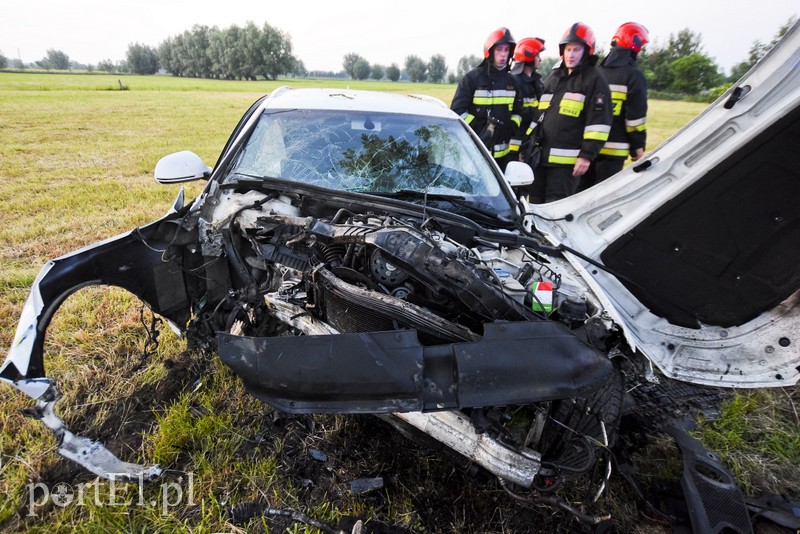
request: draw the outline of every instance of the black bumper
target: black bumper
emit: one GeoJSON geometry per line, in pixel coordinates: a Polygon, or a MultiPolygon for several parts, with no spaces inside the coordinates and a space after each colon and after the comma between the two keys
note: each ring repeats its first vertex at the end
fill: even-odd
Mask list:
{"type": "Polygon", "coordinates": [[[599,389],[611,377],[612,365],[606,355],[580,341],[562,324],[548,321],[492,323],[485,325],[485,334],[479,341],[430,346],[421,345],[414,330],[311,336],[253,338],[222,333],[218,335],[220,358],[243,379],[253,395],[281,410],[292,413],[382,413],[498,406],[586,396],[599,389]]]}

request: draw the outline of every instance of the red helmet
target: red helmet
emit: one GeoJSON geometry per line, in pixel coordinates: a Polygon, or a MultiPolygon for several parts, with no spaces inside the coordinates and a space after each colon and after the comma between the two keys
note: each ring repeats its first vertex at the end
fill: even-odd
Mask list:
{"type": "Polygon", "coordinates": [[[533,61],[535,57],[545,49],[544,47],[545,41],[540,38],[523,38],[515,47],[513,58],[515,62],[529,62],[533,61]]]}
{"type": "Polygon", "coordinates": [[[612,38],[611,45],[632,50],[636,53],[640,52],[643,46],[649,42],[649,36],[648,31],[643,25],[632,22],[628,22],[621,25],[616,31],[612,38]]]}
{"type": "Polygon", "coordinates": [[[594,54],[595,46],[595,37],[591,28],[582,22],[577,22],[565,31],[560,41],[559,48],[560,55],[563,55],[564,46],[571,42],[580,42],[586,47],[589,55],[594,54]]]}
{"type": "Polygon", "coordinates": [[[514,39],[509,30],[505,27],[500,27],[489,35],[484,44],[483,50],[484,52],[484,58],[489,58],[490,52],[495,45],[503,43],[508,43],[510,46],[512,55],[516,44],[514,39]]]}

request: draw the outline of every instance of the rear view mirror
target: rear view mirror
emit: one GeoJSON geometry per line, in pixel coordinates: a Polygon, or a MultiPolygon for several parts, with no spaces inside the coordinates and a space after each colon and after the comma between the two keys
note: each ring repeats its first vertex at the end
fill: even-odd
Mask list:
{"type": "Polygon", "coordinates": [[[155,168],[154,177],[160,183],[172,183],[185,182],[209,178],[212,169],[204,164],[200,157],[189,151],[182,151],[165,156],[159,160],[155,168]]]}
{"type": "Polygon", "coordinates": [[[528,185],[533,183],[534,177],[531,167],[526,163],[518,161],[512,161],[507,164],[504,175],[506,180],[512,187],[528,185]]]}

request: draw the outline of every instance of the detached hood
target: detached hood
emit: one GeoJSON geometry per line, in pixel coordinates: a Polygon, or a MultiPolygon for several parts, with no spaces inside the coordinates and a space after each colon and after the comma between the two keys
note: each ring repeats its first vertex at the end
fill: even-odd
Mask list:
{"type": "Polygon", "coordinates": [[[566,254],[601,299],[635,348],[642,351],[668,376],[703,384],[742,387],[785,386],[795,384],[800,376],[800,23],[796,25],[755,67],[714,104],[645,158],[594,188],[558,202],[534,207],[533,223],[554,242],[581,254],[566,254]]]}

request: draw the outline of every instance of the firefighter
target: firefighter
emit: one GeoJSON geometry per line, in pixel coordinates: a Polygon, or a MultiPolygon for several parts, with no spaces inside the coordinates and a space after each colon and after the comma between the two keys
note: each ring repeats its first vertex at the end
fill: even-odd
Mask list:
{"type": "Polygon", "coordinates": [[[503,171],[511,153],[512,138],[519,147],[519,130],[521,123],[522,99],[517,90],[514,80],[509,71],[510,62],[516,43],[509,30],[504,26],[490,33],[483,46],[484,61],[466,74],[459,84],[452,100],[451,107],[476,133],[500,166],[503,171]]]}
{"type": "Polygon", "coordinates": [[[568,28],[560,40],[559,47],[561,62],[547,77],[537,113],[542,145],[541,161],[535,172],[535,178],[530,191],[531,202],[538,203],[555,201],[573,195],[578,189],[580,178],[587,170],[608,138],[612,120],[612,111],[609,87],[596,66],[595,39],[592,29],[584,23],[578,22],[568,28]]]}
{"type": "Polygon", "coordinates": [[[639,23],[627,22],[617,29],[611,41],[611,49],[608,55],[600,64],[600,71],[609,84],[613,107],[613,120],[609,138],[593,163],[590,172],[585,175],[580,189],[587,188],[608,178],[622,169],[627,158],[637,162],[642,156],[646,146],[647,108],[647,89],[645,77],[636,64],[637,55],[649,40],[647,29],[639,23]]]}
{"type": "Polygon", "coordinates": [[[540,53],[544,50],[544,40],[539,38],[524,38],[516,45],[513,58],[514,62],[511,72],[517,82],[523,105],[522,118],[522,145],[512,144],[511,149],[512,153],[519,151],[519,161],[530,162],[534,167],[536,162],[531,162],[530,158],[534,150],[535,140],[533,136],[535,125],[535,115],[544,87],[541,77],[537,70],[541,63],[540,53]]]}

